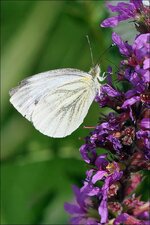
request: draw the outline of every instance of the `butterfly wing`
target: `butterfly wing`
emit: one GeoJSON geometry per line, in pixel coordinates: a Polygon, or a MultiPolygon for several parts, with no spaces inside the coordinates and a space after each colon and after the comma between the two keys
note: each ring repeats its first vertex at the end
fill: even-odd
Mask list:
{"type": "Polygon", "coordinates": [[[30,121],[32,122],[36,129],[46,135],[53,137],[63,137],[68,135],[72,133],[82,122],[87,113],[90,106],[96,94],[97,88],[97,81],[93,80],[91,75],[82,71],[73,69],[60,69],[58,70],[54,70],[39,74],[22,81],[20,85],[16,88],[12,89],[10,93],[11,97],[10,101],[18,111],[30,121]]]}

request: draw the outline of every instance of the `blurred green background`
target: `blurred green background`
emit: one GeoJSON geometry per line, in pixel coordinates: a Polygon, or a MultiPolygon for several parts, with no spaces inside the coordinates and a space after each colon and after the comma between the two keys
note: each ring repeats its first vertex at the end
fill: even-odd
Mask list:
{"type": "MultiPolygon", "coordinates": [[[[89,130],[83,129],[83,125],[92,126],[97,123],[99,115],[99,108],[97,104],[93,104],[84,122],[77,131],[70,136],[63,139],[55,139],[46,137],[40,133],[10,105],[8,91],[25,77],[41,72],[57,68],[70,67],[88,71],[91,66],[91,62],[88,43],[85,37],[88,33],[92,47],[95,60],[111,45],[111,30],[100,28],[100,22],[108,15],[104,5],[104,1],[28,1],[9,1],[3,0],[1,3],[1,89],[2,95],[1,102],[2,106],[1,111],[2,126],[1,133],[2,144],[1,153],[1,224],[67,224],[69,216],[64,210],[63,205],[65,201],[70,201],[73,196],[71,186],[74,183],[80,186],[83,179],[86,167],[80,156],[78,148],[84,143],[83,138],[88,134],[89,130]]],[[[109,63],[106,58],[114,60],[114,56],[116,64],[118,59],[116,50],[110,50],[102,57],[101,64],[102,71],[105,71],[109,63]]]]}

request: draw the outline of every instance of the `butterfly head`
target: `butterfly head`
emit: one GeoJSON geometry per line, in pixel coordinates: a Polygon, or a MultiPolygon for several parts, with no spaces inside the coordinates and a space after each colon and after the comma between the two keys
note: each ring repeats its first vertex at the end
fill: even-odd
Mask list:
{"type": "Polygon", "coordinates": [[[94,67],[93,66],[89,72],[89,74],[90,74],[94,77],[92,78],[97,78],[98,79],[100,83],[104,81],[106,79],[107,75],[107,73],[103,72],[105,73],[101,74],[101,70],[99,64],[96,64],[94,67]]]}
{"type": "Polygon", "coordinates": [[[95,78],[99,77],[101,70],[99,64],[96,64],[94,67],[93,66],[89,72],[94,78],[97,77],[95,78]]]}

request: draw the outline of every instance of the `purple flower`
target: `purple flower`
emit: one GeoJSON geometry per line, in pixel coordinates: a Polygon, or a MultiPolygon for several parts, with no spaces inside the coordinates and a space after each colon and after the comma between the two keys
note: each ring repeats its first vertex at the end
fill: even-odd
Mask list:
{"type": "Polygon", "coordinates": [[[106,85],[102,85],[100,90],[100,94],[97,95],[95,99],[95,101],[99,103],[100,107],[102,107],[107,106],[113,108],[111,109],[116,109],[116,107],[121,105],[121,102],[123,102],[123,94],[113,87],[113,85],[105,84],[106,85]]]}
{"type": "Polygon", "coordinates": [[[136,136],[138,141],[137,144],[140,148],[140,150],[144,152],[145,154],[145,158],[149,160],[150,160],[150,130],[140,130],[136,132],[136,136]]]}
{"type": "Polygon", "coordinates": [[[128,65],[130,67],[134,68],[136,72],[140,72],[140,74],[144,74],[147,70],[149,68],[150,50],[150,34],[143,34],[138,36],[135,40],[133,45],[132,46],[122,40],[120,36],[114,32],[112,35],[112,39],[113,41],[118,47],[120,51],[120,53],[126,57],[128,57],[128,61],[122,61],[123,66],[124,65],[128,65]]]}
{"type": "Polygon", "coordinates": [[[112,144],[114,149],[118,152],[122,149],[122,145],[119,139],[113,136],[114,135],[109,135],[106,139],[110,141],[112,144]]]}
{"type": "Polygon", "coordinates": [[[112,12],[118,12],[119,14],[119,15],[109,18],[103,21],[101,25],[103,27],[113,27],[117,26],[119,22],[130,18],[134,18],[136,12],[136,8],[134,4],[130,3],[125,3],[121,2],[120,4],[120,2],[116,5],[118,6],[114,6],[109,4],[108,7],[112,12]]]}
{"type": "Polygon", "coordinates": [[[109,162],[108,161],[106,158],[107,156],[107,154],[100,154],[102,155],[98,156],[95,162],[95,166],[101,170],[104,170],[107,166],[109,162]]]}
{"type": "MultiPolygon", "coordinates": [[[[118,151],[123,146],[119,145],[119,140],[116,139],[113,135],[115,131],[116,130],[120,130],[119,126],[121,125],[116,122],[118,122],[116,116],[115,118],[115,114],[111,113],[108,116],[107,121],[102,123],[96,127],[94,131],[93,131],[89,140],[91,143],[98,147],[102,147],[106,146],[110,143],[111,143],[114,149],[118,151]]],[[[111,146],[110,148],[112,148],[111,146]]]]}
{"type": "MultiPolygon", "coordinates": [[[[137,37],[134,42],[132,46],[128,44],[125,42],[123,42],[121,38],[115,33],[113,33],[112,36],[112,38],[114,42],[119,48],[120,51],[123,55],[132,57],[128,62],[128,64],[134,67],[135,65],[135,67],[139,65],[143,65],[143,61],[145,63],[147,68],[149,68],[148,59],[150,57],[149,52],[150,54],[150,35],[149,33],[145,34],[142,34],[137,37]],[[146,62],[144,61],[147,60],[146,62]]],[[[138,67],[137,68],[138,70],[138,67]]]]}
{"type": "Polygon", "coordinates": [[[101,191],[102,193],[102,199],[98,210],[101,217],[101,221],[102,225],[104,222],[104,224],[108,222],[108,208],[107,204],[109,203],[107,203],[108,197],[108,193],[110,186],[118,180],[120,180],[121,177],[123,173],[121,172],[116,172],[116,171],[111,175],[110,175],[107,177],[106,178],[103,186],[101,191]]]}
{"type": "Polygon", "coordinates": [[[92,163],[94,160],[95,162],[95,160],[97,156],[96,152],[95,147],[92,143],[89,142],[89,138],[87,136],[86,140],[86,144],[82,145],[80,148],[80,152],[82,157],[86,163],[92,163]]]}
{"type": "Polygon", "coordinates": [[[133,145],[135,138],[135,127],[133,126],[125,125],[126,123],[129,124],[134,122],[135,118],[134,117],[136,116],[131,115],[131,109],[129,110],[125,108],[131,105],[132,107],[132,105],[128,99],[129,103],[123,110],[127,111],[118,115],[114,113],[110,113],[107,117],[103,119],[103,121],[100,125],[96,126],[94,130],[91,132],[91,136],[87,137],[86,140],[86,144],[84,145],[80,148],[81,154],[83,158],[86,162],[94,165],[98,157],[96,149],[101,147],[107,149],[113,153],[117,153],[116,157],[122,157],[125,153],[126,155],[126,149],[123,147],[127,146],[129,151],[133,152],[132,151],[133,145]],[[93,148],[94,150],[94,155],[93,152],[93,148]],[[92,155],[92,159],[91,161],[91,157],[92,155]]]}
{"type": "MultiPolygon", "coordinates": [[[[95,162],[96,168],[91,170],[90,175],[90,179],[93,184],[94,184],[98,181],[102,180],[104,183],[102,187],[97,193],[100,199],[101,199],[100,202],[98,209],[99,214],[101,218],[100,222],[102,223],[102,224],[107,222],[108,220],[108,206],[107,208],[108,201],[109,191],[112,184],[115,184],[116,181],[120,180],[123,174],[123,172],[118,170],[120,170],[120,169],[117,163],[113,162],[114,163],[108,163],[108,160],[106,160],[106,154],[102,155],[100,155],[95,162]]],[[[115,192],[116,193],[111,194],[112,196],[117,193],[115,192]]],[[[115,185],[114,186],[115,188],[115,185]]]]}
{"type": "Polygon", "coordinates": [[[140,97],[138,96],[133,96],[135,97],[130,97],[132,98],[128,99],[125,101],[124,102],[122,106],[122,108],[126,108],[133,105],[134,104],[140,100],[140,97]]]}
{"type": "Polygon", "coordinates": [[[128,214],[126,213],[124,213],[120,215],[115,219],[114,224],[115,225],[120,225],[122,223],[126,222],[128,217],[128,214]]]}
{"type": "MultiPolygon", "coordinates": [[[[73,216],[70,221],[71,224],[74,225],[81,225],[79,224],[87,225],[87,224],[91,225],[91,224],[95,225],[99,225],[99,222],[97,218],[92,217],[92,213],[90,217],[90,212],[91,208],[94,212],[94,203],[92,199],[93,198],[89,196],[89,194],[92,190],[92,188],[89,188],[89,185],[85,185],[87,186],[81,189],[75,186],[73,186],[73,190],[76,198],[76,202],[75,204],[65,203],[64,206],[65,210],[70,214],[73,216]]],[[[95,210],[96,212],[96,209],[95,210]]]]}
{"type": "Polygon", "coordinates": [[[140,220],[135,217],[130,215],[126,213],[124,213],[120,215],[115,219],[114,224],[115,225],[122,225],[120,224],[128,225],[132,225],[130,224],[135,225],[149,225],[150,220],[149,222],[148,220],[146,221],[140,220]]]}
{"type": "Polygon", "coordinates": [[[107,84],[102,86],[102,90],[101,91],[105,93],[108,93],[108,96],[113,97],[117,97],[121,95],[117,90],[113,89],[110,85],[107,84]]]}
{"type": "Polygon", "coordinates": [[[150,118],[143,118],[140,122],[140,124],[141,128],[146,129],[150,129],[150,118]]]}
{"type": "Polygon", "coordinates": [[[150,57],[150,34],[145,34],[139,35],[132,46],[130,46],[126,43],[122,41],[120,37],[115,33],[113,33],[112,38],[114,42],[119,48],[120,52],[127,58],[121,62],[121,67],[118,78],[121,80],[127,80],[133,85],[134,89],[130,90],[125,93],[125,95],[122,94],[122,99],[125,100],[122,104],[121,106],[122,108],[126,108],[133,105],[138,102],[144,102],[149,103],[150,101],[150,93],[149,89],[150,77],[150,71],[149,67],[150,57]],[[124,71],[123,73],[121,72],[124,71]]]}
{"type": "Polygon", "coordinates": [[[94,185],[97,181],[103,180],[104,183],[101,189],[100,190],[101,195],[101,199],[98,210],[99,214],[101,218],[100,222],[102,223],[102,224],[107,222],[108,220],[108,206],[107,208],[108,201],[109,191],[112,184],[115,184],[116,181],[120,180],[123,174],[123,172],[118,170],[120,170],[120,169],[117,163],[113,162],[114,163],[108,163],[108,161],[106,159],[106,155],[103,155],[99,156],[95,163],[95,164],[97,167],[97,171],[94,172],[94,169],[92,172],[91,180],[94,185]]]}
{"type": "Polygon", "coordinates": [[[118,35],[114,32],[112,35],[112,39],[114,43],[118,46],[121,54],[127,57],[131,55],[132,49],[132,48],[128,43],[123,41],[119,35],[118,35]]]}
{"type": "MultiPolygon", "coordinates": [[[[120,224],[129,225],[131,224],[136,225],[144,225],[149,224],[149,202],[146,203],[140,200],[140,197],[135,197],[135,194],[131,195],[130,194],[128,198],[126,197],[121,205],[123,206],[121,209],[120,204],[119,206],[117,201],[117,205],[120,210],[120,214],[118,214],[118,215],[114,221],[113,225],[122,225],[120,224]]],[[[112,212],[113,211],[112,204],[111,202],[110,206],[112,212]]],[[[115,205],[114,206],[115,208],[115,205]]]]}
{"type": "Polygon", "coordinates": [[[107,206],[108,202],[108,198],[112,197],[112,196],[116,195],[116,192],[118,189],[116,182],[120,180],[123,174],[123,173],[120,169],[119,164],[115,162],[110,163],[107,158],[107,154],[103,154],[99,156],[98,156],[92,169],[88,170],[86,173],[87,176],[84,182],[84,183],[83,187],[79,189],[75,185],[73,188],[76,198],[76,204],[65,203],[65,210],[72,215],[71,222],[73,225],[76,221],[76,224],[88,224],[89,220],[90,221],[94,222],[91,224],[102,224],[107,222],[108,220],[108,208],[107,206]],[[97,181],[102,181],[102,187],[95,186],[97,181]],[[111,189],[111,188],[113,184],[113,189],[111,189]],[[100,214],[97,214],[96,216],[96,212],[100,214]],[[92,213],[95,212],[94,214],[92,213]],[[93,216],[95,215],[96,217],[93,216]]]}
{"type": "Polygon", "coordinates": [[[143,4],[142,0],[130,0],[130,3],[120,2],[115,6],[110,4],[108,4],[108,7],[110,11],[114,13],[118,13],[118,15],[105,19],[101,24],[102,27],[116,27],[121,21],[128,20],[134,21],[135,23],[136,28],[141,32],[149,32],[149,25],[150,23],[148,15],[150,11],[149,7],[145,4],[143,4]]]}
{"type": "Polygon", "coordinates": [[[94,175],[92,179],[92,183],[94,184],[98,181],[102,179],[105,175],[107,175],[106,171],[98,171],[98,173],[97,171],[95,175],[94,175]]]}
{"type": "Polygon", "coordinates": [[[99,96],[97,95],[95,100],[99,103],[101,107],[107,106],[115,110],[122,108],[129,108],[131,117],[132,117],[132,111],[131,106],[138,102],[143,102],[150,103],[150,92],[149,88],[150,78],[150,71],[149,67],[150,61],[150,34],[145,34],[139,35],[132,46],[123,41],[115,32],[112,35],[113,42],[119,47],[120,52],[124,55],[125,59],[121,61],[121,66],[120,70],[118,74],[118,78],[123,81],[124,80],[128,80],[134,88],[124,93],[115,89],[111,81],[111,85],[106,84],[101,87],[99,96]]]}

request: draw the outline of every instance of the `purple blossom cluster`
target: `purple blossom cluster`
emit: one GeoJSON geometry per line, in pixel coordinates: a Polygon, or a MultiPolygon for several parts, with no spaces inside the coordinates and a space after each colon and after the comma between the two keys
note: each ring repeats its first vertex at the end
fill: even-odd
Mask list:
{"type": "MultiPolygon", "coordinates": [[[[150,9],[148,6],[148,1],[136,0],[130,0],[130,2],[117,2],[119,3],[115,6],[108,4],[108,7],[110,11],[114,13],[118,13],[118,15],[116,15],[110,18],[105,19],[102,23],[101,26],[104,27],[113,27],[117,26],[120,22],[125,20],[129,20],[134,22],[137,29],[140,33],[146,33],[150,32],[150,19],[149,15],[150,13],[150,9]]],[[[150,4],[149,5],[150,7],[150,4]]]]}
{"type": "Polygon", "coordinates": [[[100,108],[105,107],[109,107],[111,112],[107,115],[102,115],[98,124],[85,140],[85,144],[82,145],[80,149],[81,156],[89,168],[86,173],[86,177],[81,188],[73,186],[73,190],[75,195],[75,203],[65,203],[65,210],[72,215],[70,222],[73,225],[100,225],[104,224],[113,225],[150,225],[150,204],[142,200],[142,196],[138,195],[136,191],[144,177],[142,170],[148,170],[150,167],[150,79],[150,21],[149,17],[150,7],[144,4],[142,0],[131,0],[130,3],[119,2],[116,6],[108,5],[109,9],[114,12],[118,12],[118,15],[103,21],[102,27],[115,27],[120,21],[132,18],[136,27],[140,33],[135,39],[134,43],[131,45],[123,41],[119,35],[115,33],[112,34],[112,41],[118,48],[123,59],[120,63],[118,71],[114,74],[111,67],[108,67],[108,71],[107,84],[102,85],[100,91],[94,100],[99,104],[100,108]],[[117,82],[113,82],[112,76],[117,78],[117,82]]]}

